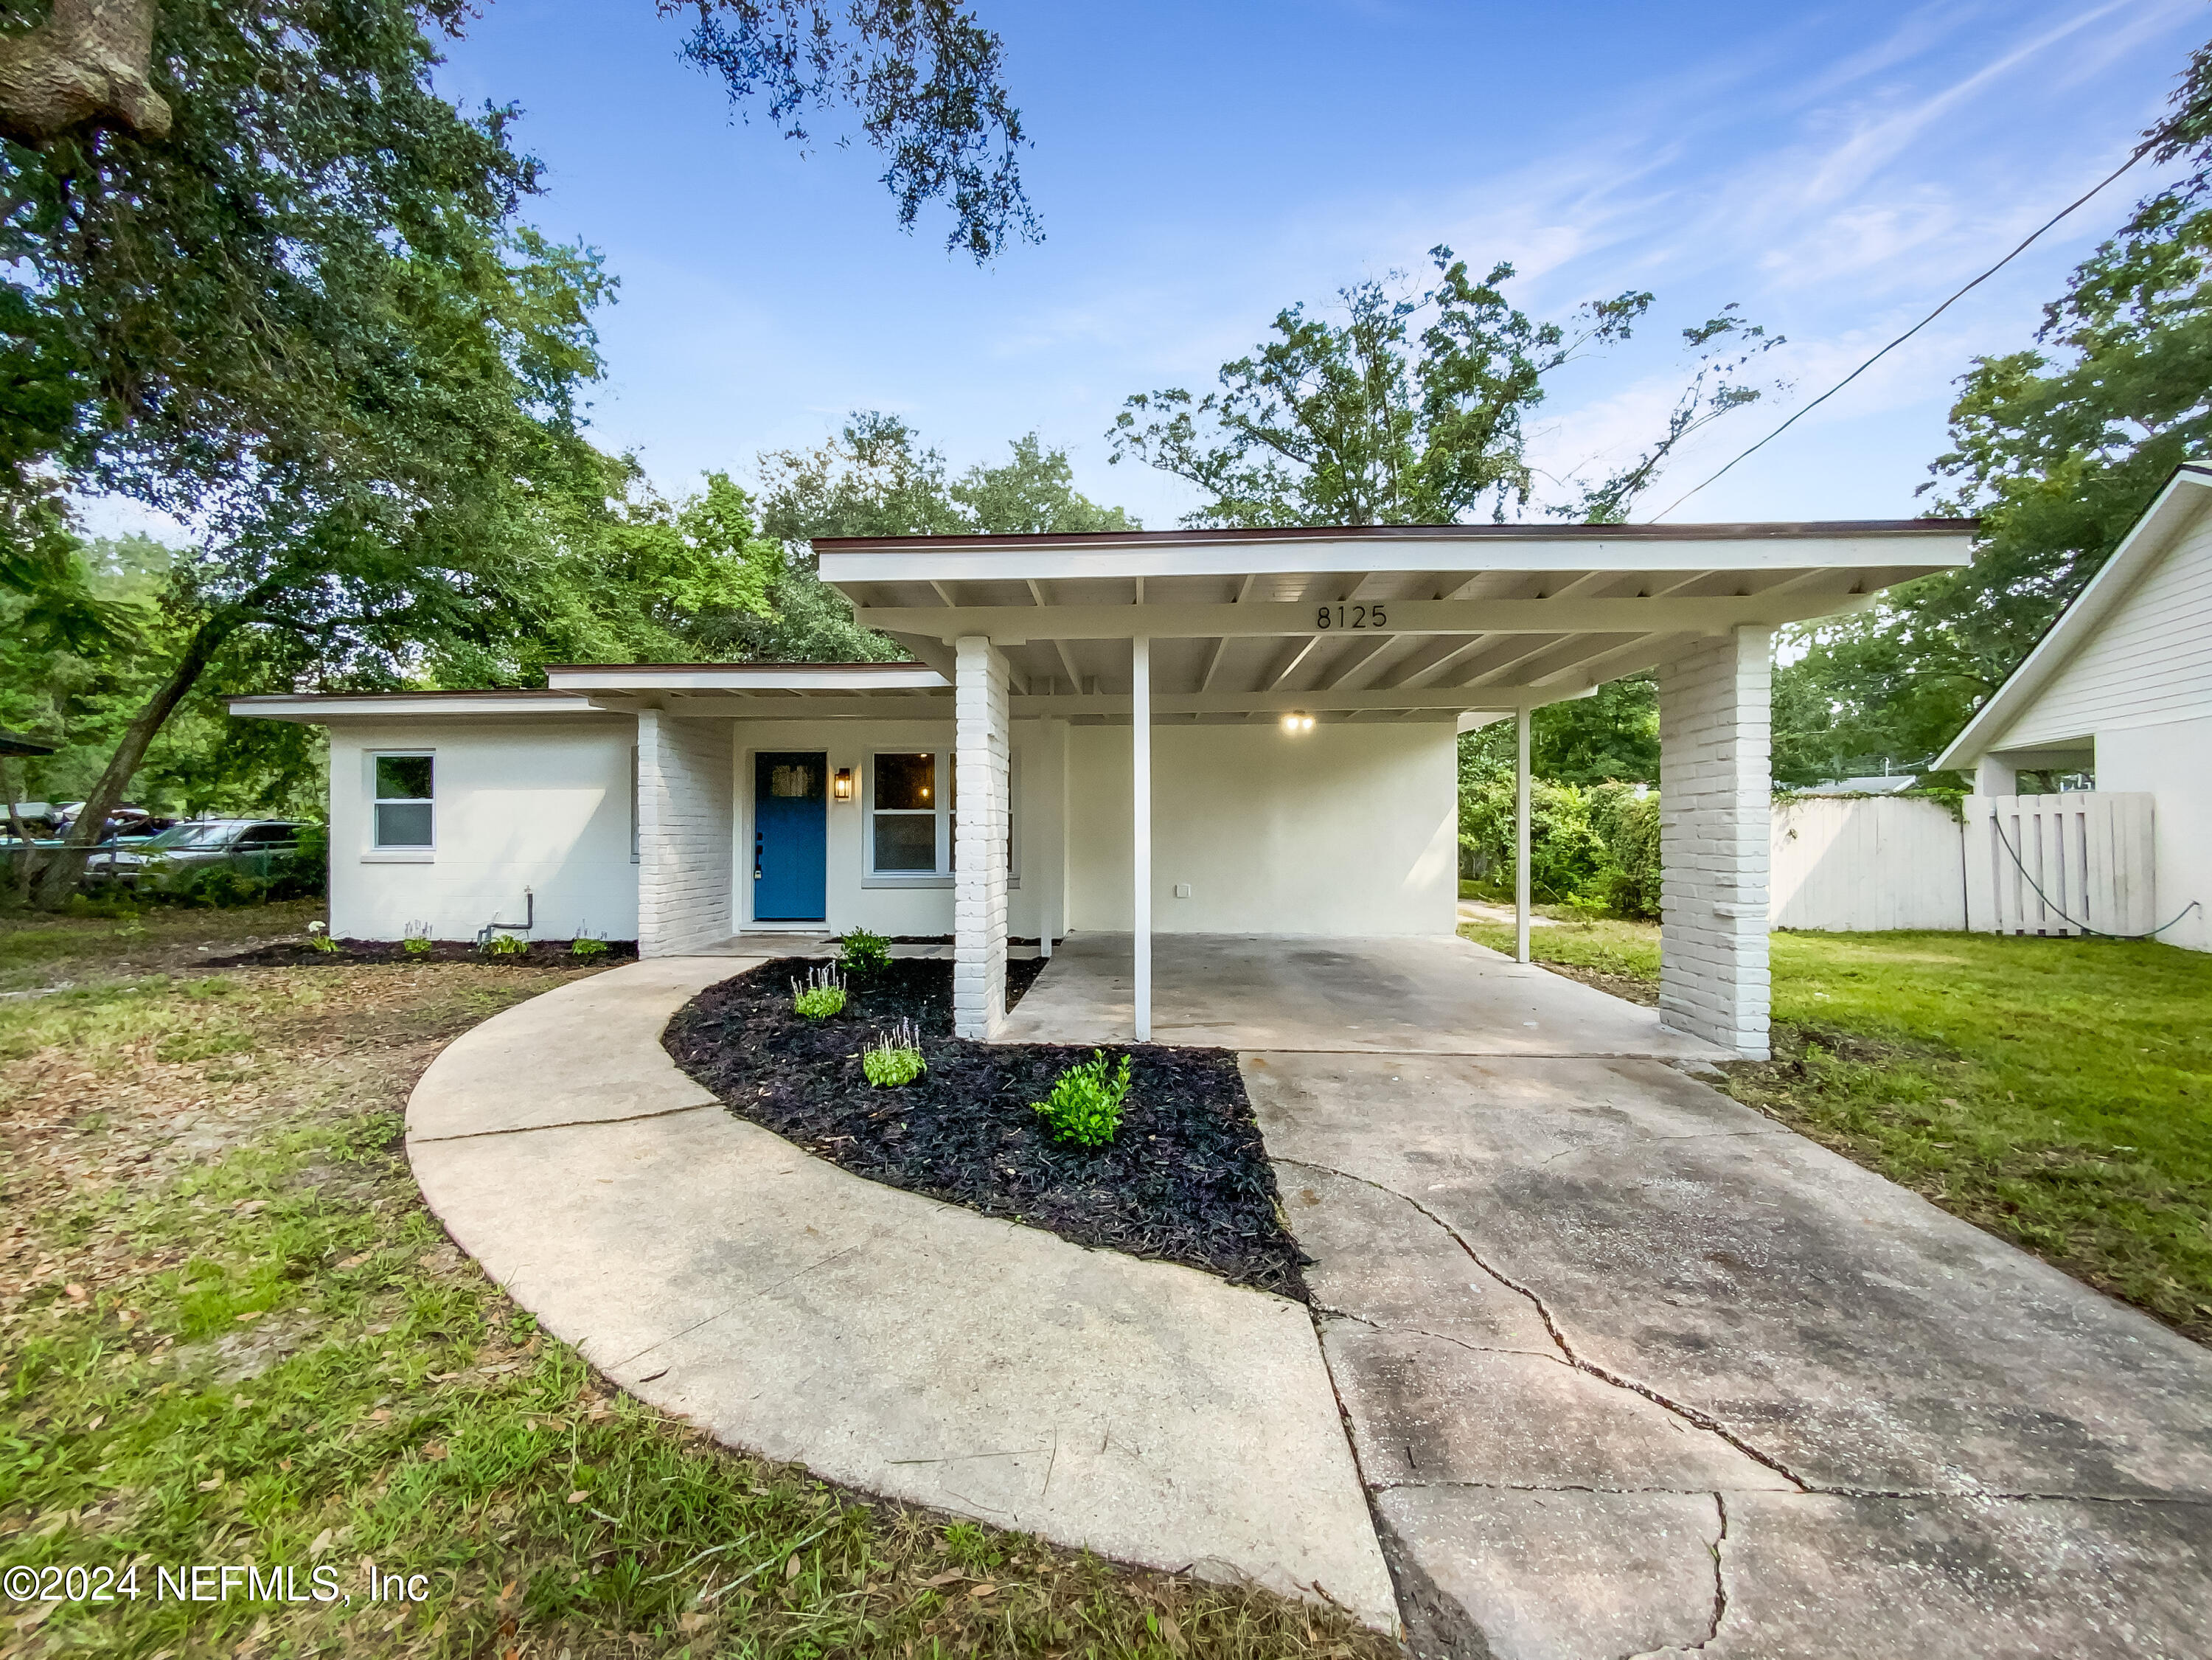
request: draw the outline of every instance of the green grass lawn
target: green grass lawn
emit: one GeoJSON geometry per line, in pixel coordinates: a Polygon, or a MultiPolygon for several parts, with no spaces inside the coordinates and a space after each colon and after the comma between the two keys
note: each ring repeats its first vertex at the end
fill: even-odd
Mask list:
{"type": "Polygon", "coordinates": [[[830,1489],[799,1470],[738,1456],[612,1389],[455,1250],[419,1199],[399,1140],[406,1092],[442,1043],[496,1011],[589,971],[563,964],[425,964],[207,971],[205,957],[304,925],[307,910],[152,915],[142,921],[0,921],[0,982],[20,995],[0,999],[0,1566],[137,1569],[135,1602],[0,1602],[0,1653],[162,1657],[409,1656],[861,1656],[1375,1657],[1399,1651],[1338,1615],[1255,1591],[1122,1567],[1017,1535],[830,1489]],[[157,1602],[157,1568],[292,1566],[306,1596],[319,1568],[350,1602],[157,1602]],[[370,1574],[420,1575],[421,1602],[371,1603],[370,1574]]]}
{"type": "MultiPolygon", "coordinates": [[[[1782,933],[1771,936],[1776,1060],[1730,1066],[1727,1088],[1737,1098],[2203,1341],[2212,1341],[2212,956],[2145,942],[1921,933],[1836,934],[1782,933]]],[[[1617,921],[1566,922],[1531,931],[1533,956],[1613,989],[1633,991],[1656,983],[1660,955],[1656,926],[1617,921]]],[[[1468,923],[1466,937],[1510,952],[1510,927],[1468,923]]]]}

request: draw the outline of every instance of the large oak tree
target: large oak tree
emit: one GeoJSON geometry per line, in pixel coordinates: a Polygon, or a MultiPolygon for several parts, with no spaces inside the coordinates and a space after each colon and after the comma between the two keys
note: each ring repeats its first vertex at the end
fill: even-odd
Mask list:
{"type": "MultiPolygon", "coordinates": [[[[584,621],[567,579],[629,563],[668,593],[743,611],[767,580],[755,556],[705,522],[724,496],[681,514],[641,502],[582,435],[576,395],[600,370],[590,315],[611,284],[590,249],[551,245],[518,218],[539,172],[514,145],[511,108],[464,114],[434,91],[435,44],[464,21],[465,0],[70,0],[50,9],[1,4],[0,141],[0,251],[17,274],[0,289],[0,582],[80,630],[106,623],[52,536],[68,492],[108,492],[171,515],[193,536],[141,642],[160,661],[58,858],[42,876],[44,897],[58,900],[162,727],[226,653],[245,654],[295,684],[356,682],[434,660],[505,661],[515,640],[575,641],[584,621]]],[[[1020,125],[998,81],[998,40],[942,0],[857,0],[842,9],[799,0],[702,0],[688,51],[742,100],[760,102],[796,138],[823,108],[848,105],[890,161],[885,176],[905,222],[939,198],[953,210],[952,244],[983,258],[1031,227],[1015,165],[1020,125]]]]}

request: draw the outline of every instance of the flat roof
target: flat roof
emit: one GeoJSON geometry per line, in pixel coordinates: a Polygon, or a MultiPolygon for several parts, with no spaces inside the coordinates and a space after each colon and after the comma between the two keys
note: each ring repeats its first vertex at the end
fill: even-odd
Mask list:
{"type": "Polygon", "coordinates": [[[1865,608],[1888,586],[1969,562],[1976,520],[1927,519],[1647,525],[1543,524],[1267,527],[1004,536],[825,538],[814,541],[821,576],[854,603],[856,622],[890,635],[916,658],[949,674],[957,640],[984,637],[1006,653],[1018,708],[1074,717],[1127,710],[1133,688],[1131,641],[1147,640],[1153,707],[1160,713],[1224,719],[1289,709],[1387,719],[1437,709],[1503,710],[1579,696],[1602,682],[1648,669],[1738,627],[1777,627],[1865,608]]]}
{"type": "Polygon", "coordinates": [[[914,660],[890,663],[571,664],[549,668],[547,691],[233,700],[237,713],[307,720],[343,714],[663,710],[757,718],[945,718],[958,639],[987,638],[1006,656],[1013,714],[1124,719],[1133,705],[1133,641],[1148,641],[1152,709],[1164,717],[1240,721],[1291,710],[1382,721],[1513,709],[1583,696],[1601,683],[1644,670],[1740,627],[1771,628],[1864,608],[1888,585],[1968,562],[1976,521],[1964,518],[1718,524],[1304,526],[1032,535],[817,538],[821,575],[854,603],[856,621],[897,640],[914,660]]]}
{"type": "Polygon", "coordinates": [[[1562,542],[1759,540],[1972,534],[1979,521],[1971,517],[1830,521],[1742,521],[1681,524],[1627,524],[1534,523],[1201,528],[1161,531],[815,538],[811,544],[818,551],[984,548],[1011,553],[1051,548],[1092,548],[1115,545],[1182,546],[1312,540],[1391,542],[1516,540],[1562,542]]]}

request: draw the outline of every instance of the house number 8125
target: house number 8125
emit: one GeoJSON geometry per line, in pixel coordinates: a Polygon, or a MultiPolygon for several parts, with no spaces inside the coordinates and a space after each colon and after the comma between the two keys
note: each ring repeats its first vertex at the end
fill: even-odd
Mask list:
{"type": "Polygon", "coordinates": [[[1319,629],[1356,629],[1387,628],[1388,623],[1384,605],[1377,603],[1323,605],[1317,611],[1316,625],[1319,629]]]}

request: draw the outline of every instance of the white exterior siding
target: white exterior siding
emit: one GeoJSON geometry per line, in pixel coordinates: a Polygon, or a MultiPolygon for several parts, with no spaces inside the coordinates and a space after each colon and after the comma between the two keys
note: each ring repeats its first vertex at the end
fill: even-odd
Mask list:
{"type": "Polygon", "coordinates": [[[637,937],[637,866],[631,859],[631,720],[563,716],[556,720],[446,720],[386,724],[333,722],[331,735],[331,927],[339,938],[394,939],[418,923],[440,939],[472,939],[487,921],[521,920],[526,886],[534,892],[538,939],[568,939],[581,930],[619,940],[637,937]],[[371,757],[379,751],[428,752],[434,757],[434,848],[427,853],[380,852],[373,846],[371,757]]]}
{"type": "MultiPolygon", "coordinates": [[[[2212,518],[2202,515],[2136,582],[1992,748],[2002,751],[2100,735],[2099,787],[2127,790],[2153,786],[2106,780],[2101,734],[2212,715],[2212,518]]],[[[2171,762],[2186,767],[2184,757],[2172,755],[2171,762]]]]}
{"type": "MultiPolygon", "coordinates": [[[[1291,735],[1272,722],[1242,725],[1155,724],[1152,735],[1153,774],[1152,927],[1161,933],[1446,934],[1456,927],[1456,752],[1454,727],[1443,722],[1328,723],[1291,735]]],[[[1116,932],[1132,927],[1131,734],[1127,725],[1074,727],[1068,731],[1069,927],[1116,932]]]]}

